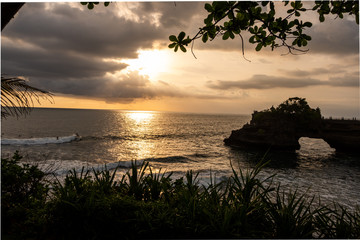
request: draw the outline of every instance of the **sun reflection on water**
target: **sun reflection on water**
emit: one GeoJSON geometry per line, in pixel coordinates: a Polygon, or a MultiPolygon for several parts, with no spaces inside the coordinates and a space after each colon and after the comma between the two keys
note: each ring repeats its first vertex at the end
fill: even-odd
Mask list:
{"type": "Polygon", "coordinates": [[[126,113],[126,117],[132,120],[136,123],[150,123],[154,116],[155,115],[154,112],[150,111],[131,111],[126,113]]]}
{"type": "Polygon", "coordinates": [[[156,114],[156,112],[148,111],[128,111],[125,115],[128,120],[132,122],[131,127],[132,136],[134,137],[133,141],[129,142],[128,148],[132,153],[133,158],[137,160],[141,160],[142,159],[147,158],[152,155],[152,153],[154,150],[154,142],[147,138],[152,135],[154,130],[154,126],[153,126],[156,114]]]}

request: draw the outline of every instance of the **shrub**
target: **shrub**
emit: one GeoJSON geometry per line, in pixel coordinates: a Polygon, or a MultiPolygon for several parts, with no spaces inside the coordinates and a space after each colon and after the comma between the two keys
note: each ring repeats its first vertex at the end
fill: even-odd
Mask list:
{"type": "Polygon", "coordinates": [[[19,163],[22,158],[17,151],[11,159],[1,159],[1,194],[2,234],[14,234],[18,235],[24,233],[24,234],[38,232],[41,227],[42,216],[37,213],[41,212],[46,201],[47,195],[49,188],[44,179],[46,174],[37,168],[37,166],[32,166],[28,164],[21,164],[19,163]],[[22,228],[22,232],[18,230],[22,228]]]}
{"type": "Polygon", "coordinates": [[[106,169],[99,171],[82,169],[79,173],[71,169],[63,181],[56,180],[50,187],[44,183],[44,174],[36,166],[18,165],[21,158],[16,151],[13,159],[2,159],[2,210],[3,236],[18,239],[99,239],[122,238],[127,239],[150,238],[311,238],[315,237],[326,238],[360,238],[360,209],[351,212],[337,204],[332,209],[328,206],[315,206],[312,199],[296,192],[282,192],[280,186],[274,188],[271,183],[272,176],[264,180],[259,180],[258,175],[264,165],[260,163],[251,171],[233,170],[232,176],[226,180],[216,183],[212,181],[207,186],[199,185],[198,174],[189,170],[184,177],[174,181],[170,178],[171,174],[154,173],[148,163],[143,163],[138,169],[134,163],[131,169],[119,181],[115,181],[116,169],[112,172],[106,169]]]}

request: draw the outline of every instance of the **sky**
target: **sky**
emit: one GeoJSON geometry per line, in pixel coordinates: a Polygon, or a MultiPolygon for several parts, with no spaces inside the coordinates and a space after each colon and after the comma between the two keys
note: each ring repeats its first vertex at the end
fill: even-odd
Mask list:
{"type": "Polygon", "coordinates": [[[312,108],[319,107],[325,117],[333,117],[360,118],[359,65],[359,27],[352,16],[347,16],[342,20],[327,15],[325,23],[320,23],[315,14],[303,14],[302,19],[313,22],[313,26],[307,32],[312,38],[308,46],[309,51],[302,55],[284,55],[286,49],[254,51],[256,46],[248,42],[249,35],[244,34],[246,60],[242,54],[241,42],[239,38],[225,41],[219,39],[203,44],[200,39],[194,42],[194,57],[190,51],[176,53],[168,47],[170,35],[177,35],[182,31],[194,36],[207,16],[207,12],[204,8],[205,2],[112,2],[107,8],[100,4],[90,11],[86,7],[74,2],[26,3],[2,32],[1,37],[1,72],[8,75],[22,76],[33,86],[52,92],[54,96],[54,103],[42,100],[40,107],[112,109],[206,113],[246,114],[276,106],[290,97],[304,97],[312,108]]]}

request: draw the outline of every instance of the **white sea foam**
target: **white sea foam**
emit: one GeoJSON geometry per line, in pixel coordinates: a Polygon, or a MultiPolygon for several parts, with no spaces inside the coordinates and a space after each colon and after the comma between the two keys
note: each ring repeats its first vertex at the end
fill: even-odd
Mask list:
{"type": "Polygon", "coordinates": [[[45,160],[47,161],[35,162],[27,162],[33,165],[37,165],[41,170],[48,173],[52,173],[58,176],[65,175],[74,168],[76,172],[81,172],[83,168],[85,171],[90,170],[101,171],[106,169],[109,170],[113,170],[116,168],[123,168],[127,169],[131,167],[133,162],[139,167],[145,161],[141,160],[135,162],[134,161],[124,161],[114,162],[106,164],[97,164],[86,162],[75,160],[45,160]]]}
{"type": "Polygon", "coordinates": [[[34,145],[51,144],[55,144],[66,143],[81,139],[81,137],[75,134],[72,134],[74,135],[59,137],[50,137],[38,138],[18,139],[1,139],[1,144],[4,145],[34,145]]]}

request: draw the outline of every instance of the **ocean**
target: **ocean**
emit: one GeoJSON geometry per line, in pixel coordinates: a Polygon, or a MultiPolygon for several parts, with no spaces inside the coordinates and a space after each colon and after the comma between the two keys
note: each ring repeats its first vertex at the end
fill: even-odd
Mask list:
{"type": "Polygon", "coordinates": [[[105,166],[110,169],[120,166],[119,175],[123,174],[130,168],[132,160],[139,164],[146,160],[155,171],[173,173],[172,179],[180,178],[190,169],[199,173],[200,183],[207,184],[210,180],[210,173],[216,179],[220,180],[225,179],[231,175],[233,169],[251,170],[261,160],[270,162],[261,172],[259,177],[264,179],[274,174],[274,184],[281,184],[285,190],[298,191],[320,199],[322,203],[330,204],[337,202],[351,209],[360,204],[360,155],[337,152],[321,139],[300,138],[301,149],[295,152],[265,152],[235,148],[224,145],[223,139],[230,136],[232,130],[238,129],[251,120],[251,115],[225,115],[136,111],[57,109],[35,108],[29,116],[18,118],[7,118],[1,122],[1,158],[11,157],[17,149],[23,157],[23,161],[36,164],[45,171],[52,171],[59,177],[63,176],[70,170],[74,168],[79,170],[83,167],[99,169],[105,166]]]}

